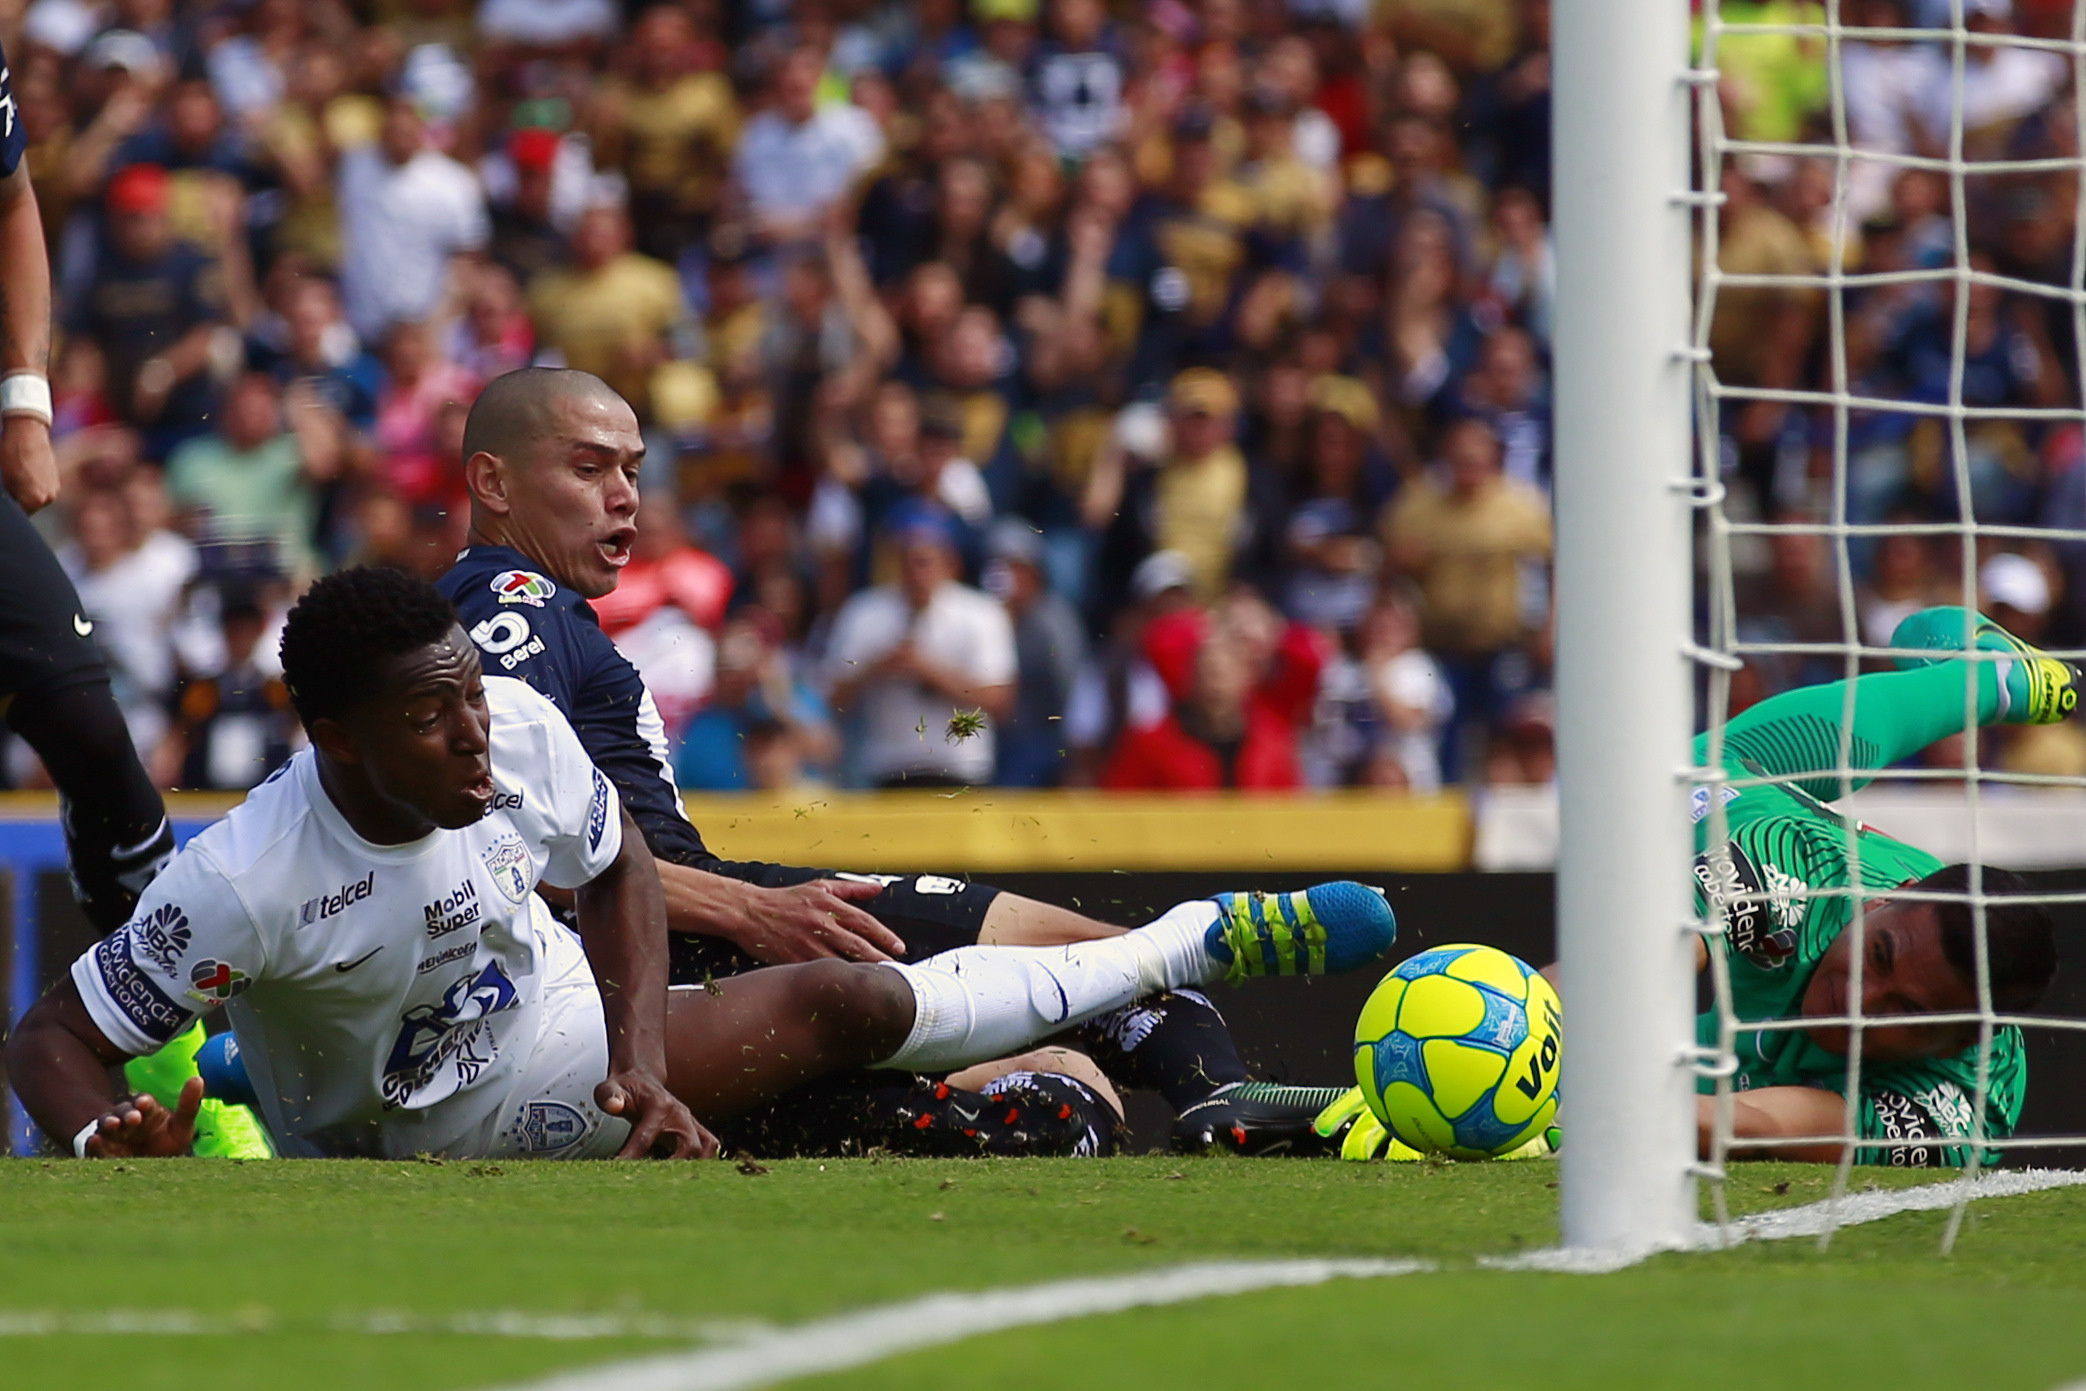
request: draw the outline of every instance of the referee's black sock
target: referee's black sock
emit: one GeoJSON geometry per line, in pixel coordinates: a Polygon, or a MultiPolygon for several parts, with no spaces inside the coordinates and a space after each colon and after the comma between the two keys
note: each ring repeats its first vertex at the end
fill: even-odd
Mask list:
{"type": "Polygon", "coordinates": [[[60,793],[63,823],[75,895],[92,924],[105,934],[128,919],[143,889],[173,855],[174,841],[162,799],[143,768],[107,679],[18,694],[7,708],[6,723],[36,751],[60,793]]]}
{"type": "Polygon", "coordinates": [[[1180,990],[1142,1000],[1080,1026],[1076,1038],[1110,1078],[1121,1087],[1160,1092],[1177,1113],[1203,1101],[1223,1085],[1247,1080],[1248,1072],[1220,1014],[1206,997],[1193,990],[1180,990]]]}

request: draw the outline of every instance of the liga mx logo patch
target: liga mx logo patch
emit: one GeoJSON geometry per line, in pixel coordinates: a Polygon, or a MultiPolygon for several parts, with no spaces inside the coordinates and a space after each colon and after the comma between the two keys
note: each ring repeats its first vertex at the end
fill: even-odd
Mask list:
{"type": "Polygon", "coordinates": [[[556,585],[545,576],[535,572],[523,570],[507,570],[496,576],[489,586],[500,604],[524,604],[541,608],[546,600],[556,593],[556,585]]]}
{"type": "Polygon", "coordinates": [[[520,904],[527,898],[531,886],[528,871],[530,861],[524,842],[518,837],[502,837],[483,852],[484,861],[498,891],[513,903],[520,904]]]}

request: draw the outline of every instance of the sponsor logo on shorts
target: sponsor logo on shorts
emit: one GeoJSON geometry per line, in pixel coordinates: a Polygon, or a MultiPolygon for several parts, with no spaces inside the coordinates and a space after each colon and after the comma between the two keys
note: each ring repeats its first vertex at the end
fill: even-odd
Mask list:
{"type": "Polygon", "coordinates": [[[103,990],[121,1014],[148,1039],[163,1044],[188,1025],[193,1016],[159,987],[132,959],[129,930],[123,929],[98,943],[93,952],[94,966],[103,990]]]}
{"type": "Polygon", "coordinates": [[[191,944],[191,928],[183,910],[175,903],[163,903],[149,914],[134,920],[126,930],[132,933],[133,953],[140,962],[168,975],[174,974],[179,960],[191,944]]]}
{"type": "Polygon", "coordinates": [[[568,1103],[553,1099],[530,1101],[523,1106],[514,1131],[514,1138],[521,1148],[532,1154],[549,1155],[568,1149],[589,1137],[595,1125],[586,1113],[568,1103]]]}
{"type": "Polygon", "coordinates": [[[589,849],[594,851],[599,849],[605,829],[610,801],[610,787],[604,776],[596,769],[593,773],[593,793],[589,811],[587,832],[589,849]]]}
{"type": "Polygon", "coordinates": [[[502,572],[492,580],[489,587],[501,604],[523,604],[539,608],[556,593],[556,586],[551,580],[536,572],[516,569],[502,572]]]}
{"type": "Polygon", "coordinates": [[[526,899],[532,886],[530,871],[531,864],[525,844],[519,836],[507,836],[496,841],[483,852],[483,860],[499,892],[513,903],[520,904],[526,899]]]}
{"type": "Polygon", "coordinates": [[[229,964],[212,958],[204,958],[193,966],[189,974],[190,988],[186,994],[207,1008],[224,1003],[244,992],[252,982],[249,977],[229,964]]]}
{"type": "Polygon", "coordinates": [[[354,904],[368,899],[373,894],[374,874],[373,868],[363,879],[343,885],[338,889],[305,901],[300,909],[299,926],[306,926],[341,913],[354,904]]]}
{"type": "Polygon", "coordinates": [[[426,938],[434,939],[477,923],[482,917],[483,905],[472,880],[466,879],[450,892],[434,902],[423,906],[426,938]]]}
{"type": "Polygon", "coordinates": [[[525,616],[518,612],[502,611],[472,627],[469,637],[486,655],[496,660],[503,670],[511,671],[521,663],[546,651],[541,636],[533,634],[525,616]]]}

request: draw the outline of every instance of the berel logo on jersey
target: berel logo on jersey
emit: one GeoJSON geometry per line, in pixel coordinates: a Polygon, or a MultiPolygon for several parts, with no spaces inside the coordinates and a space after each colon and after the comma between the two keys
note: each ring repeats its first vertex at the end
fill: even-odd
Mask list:
{"type": "Polygon", "coordinates": [[[191,943],[191,930],[185,913],[177,904],[165,903],[154,909],[149,916],[135,922],[132,933],[135,954],[144,962],[169,975],[174,973],[179,959],[191,943]]]}
{"type": "Polygon", "coordinates": [[[536,572],[523,570],[509,570],[500,573],[490,583],[490,589],[501,604],[524,604],[539,608],[556,593],[556,586],[550,579],[536,572]]]}
{"type": "Polygon", "coordinates": [[[517,665],[546,651],[541,636],[532,634],[527,619],[517,612],[503,611],[475,625],[470,631],[471,640],[488,656],[496,659],[503,670],[512,671],[517,665]]]}
{"type": "Polygon", "coordinates": [[[529,874],[530,860],[525,843],[517,835],[499,839],[483,852],[483,859],[497,889],[514,904],[521,904],[527,897],[531,887],[529,874]]]}
{"type": "Polygon", "coordinates": [[[337,890],[305,901],[300,909],[299,926],[308,926],[319,920],[339,914],[355,903],[368,899],[373,892],[374,874],[373,868],[362,880],[346,884],[337,890]]]}
{"type": "Polygon", "coordinates": [[[206,958],[194,965],[189,974],[191,987],[186,994],[207,1008],[226,1002],[244,991],[251,982],[247,975],[228,964],[212,958],[206,958]]]}

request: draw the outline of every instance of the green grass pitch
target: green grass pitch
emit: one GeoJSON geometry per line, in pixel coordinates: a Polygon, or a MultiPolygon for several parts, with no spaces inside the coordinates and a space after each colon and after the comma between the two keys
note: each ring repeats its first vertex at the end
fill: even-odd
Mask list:
{"type": "MultiPolygon", "coordinates": [[[[800,1383],[820,1387],[1438,1387],[1915,1388],[2045,1391],[2086,1375],[2086,1189],[2066,1189],[1976,1204],[1953,1258],[1935,1255],[1944,1213],[1907,1214],[1841,1233],[1825,1255],[1808,1239],[1663,1258],[1605,1277],[1477,1270],[1471,1258],[1555,1241],[1553,1164],[1401,1166],[1146,1157],[1099,1161],[795,1161],[745,1175],[729,1164],[126,1163],[0,1161],[0,1387],[348,1391],[400,1387],[463,1391],[692,1343],[631,1336],[554,1341],[453,1330],[460,1315],[604,1313],[779,1326],[935,1291],[984,1289],[1223,1257],[1422,1256],[1441,1262],[1438,1272],[1250,1294],[1004,1332],[800,1383]],[[113,1311],[183,1311],[222,1331],[177,1336],[113,1335],[91,1322],[113,1311]],[[35,1332],[24,1322],[42,1314],[77,1331],[35,1332]]],[[[1751,1210],[1823,1198],[1831,1171],[1798,1165],[1741,1168],[1733,1205],[1751,1210]]],[[[1857,1173],[1857,1185],[1906,1178],[1857,1173]]]]}

